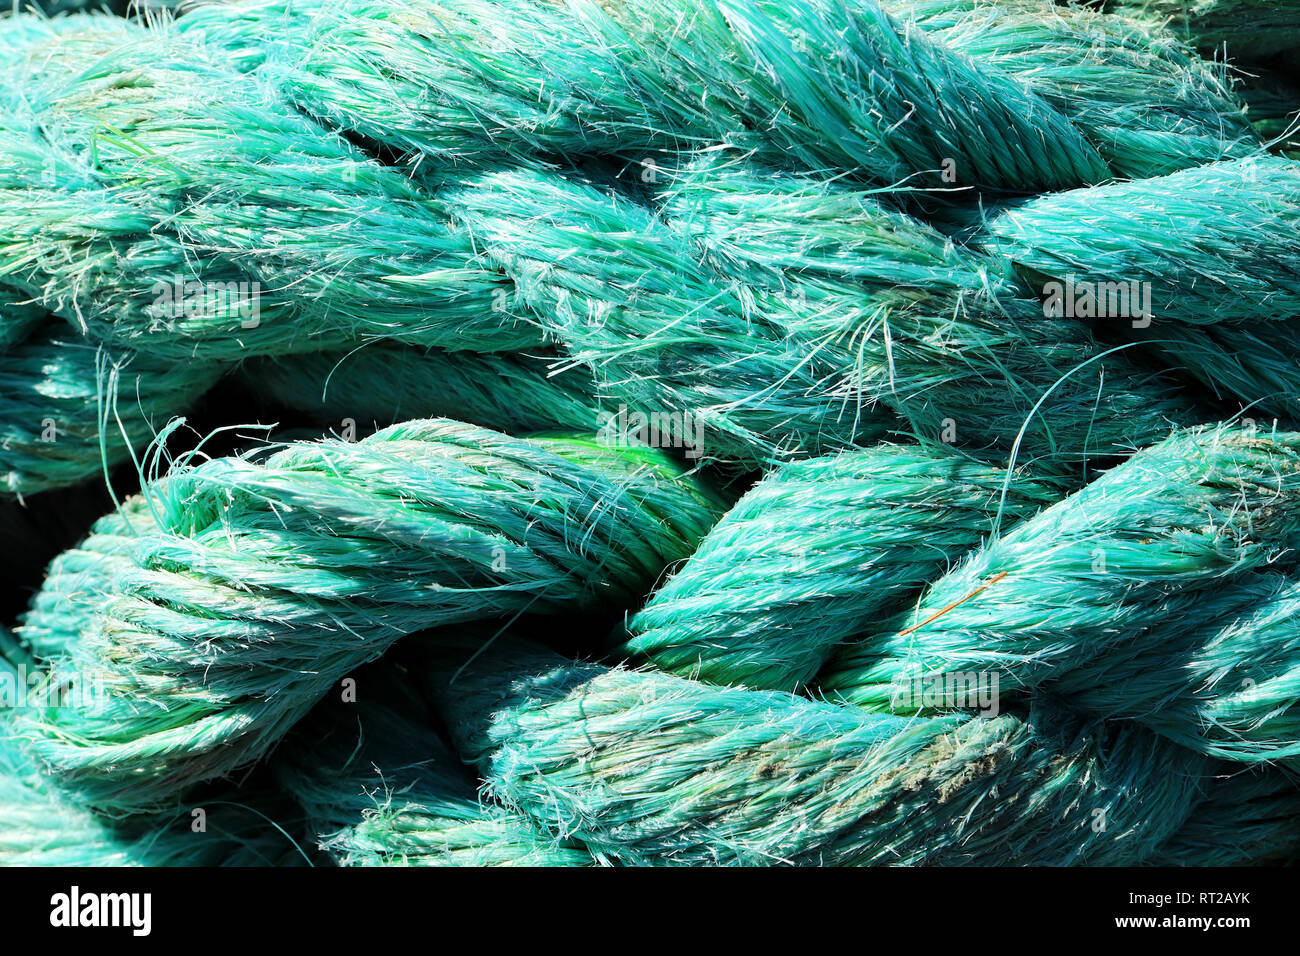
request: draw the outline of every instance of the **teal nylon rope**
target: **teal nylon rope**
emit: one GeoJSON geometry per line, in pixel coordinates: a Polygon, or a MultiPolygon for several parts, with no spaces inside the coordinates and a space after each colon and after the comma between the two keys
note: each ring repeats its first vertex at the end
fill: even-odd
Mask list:
{"type": "Polygon", "coordinates": [[[1192,865],[1286,861],[1297,853],[1295,568],[1300,380],[1290,331],[1300,315],[1300,178],[1286,145],[1287,92],[1247,85],[1215,52],[1274,69],[1295,46],[1295,18],[1275,3],[1053,5],[1049,0],[633,0],[615,5],[578,0],[240,0],[146,21],[87,15],[0,18],[0,495],[37,516],[54,489],[135,489],[51,564],[0,653],[0,863],[455,865],[909,864],[1192,865]],[[244,436],[220,401],[236,391],[286,417],[289,435],[335,434],[271,444],[244,436]],[[202,406],[224,418],[205,446],[185,452],[179,418],[202,406]],[[212,833],[190,830],[193,810],[210,814],[212,833]]]}

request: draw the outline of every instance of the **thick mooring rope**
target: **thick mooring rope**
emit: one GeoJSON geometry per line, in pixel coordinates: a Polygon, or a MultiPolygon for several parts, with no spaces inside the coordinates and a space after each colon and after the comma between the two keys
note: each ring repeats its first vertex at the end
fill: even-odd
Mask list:
{"type": "Polygon", "coordinates": [[[1249,86],[1236,61],[1266,76],[1300,46],[1300,20],[1279,2],[1053,4],[1052,0],[339,0],[241,0],[149,17],[15,15],[0,21],[0,506],[36,522],[56,490],[109,492],[116,505],[50,563],[0,639],[0,863],[454,865],[1198,865],[1287,862],[1300,851],[1300,715],[1300,345],[1300,165],[1286,153],[1291,101],[1284,85],[1249,86]]]}

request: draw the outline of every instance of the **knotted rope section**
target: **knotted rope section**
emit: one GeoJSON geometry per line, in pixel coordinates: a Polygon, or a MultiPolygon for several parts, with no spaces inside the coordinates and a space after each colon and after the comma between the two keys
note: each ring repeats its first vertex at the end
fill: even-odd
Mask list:
{"type": "Polygon", "coordinates": [[[1058,4],[1045,0],[562,0],[240,0],[148,17],[14,15],[0,22],[0,510],[38,517],[57,493],[109,492],[115,505],[49,564],[0,641],[0,863],[455,865],[1084,865],[1265,863],[1300,853],[1300,714],[1300,564],[1300,164],[1287,154],[1288,94],[1249,85],[1229,62],[1271,68],[1300,46],[1300,20],[1276,2],[1058,4]],[[281,434],[254,433],[250,421],[284,422],[281,434]]]}

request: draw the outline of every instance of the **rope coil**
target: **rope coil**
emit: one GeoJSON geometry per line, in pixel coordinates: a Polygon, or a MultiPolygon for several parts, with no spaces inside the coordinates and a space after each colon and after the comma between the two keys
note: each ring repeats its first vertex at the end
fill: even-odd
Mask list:
{"type": "Polygon", "coordinates": [[[1300,368],[1289,331],[1300,318],[1300,173],[1284,142],[1285,92],[1261,94],[1199,48],[1257,60],[1296,51],[1300,25],[1284,3],[1053,4],[1048,0],[626,0],[241,0],[141,20],[89,14],[0,18],[0,507],[38,514],[52,491],[105,482],[118,505],[51,562],[0,651],[0,863],[292,863],[310,857],[345,865],[1194,865],[1286,861],[1298,851],[1296,570],[1300,368]],[[243,411],[290,425],[272,440],[239,434],[243,411]],[[186,820],[210,809],[216,832],[189,841],[186,820]],[[181,413],[217,426],[188,448],[181,413]]]}

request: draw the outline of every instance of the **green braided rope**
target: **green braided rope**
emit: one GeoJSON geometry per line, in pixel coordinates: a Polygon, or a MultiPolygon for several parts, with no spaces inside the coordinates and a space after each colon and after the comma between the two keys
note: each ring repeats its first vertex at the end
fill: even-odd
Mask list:
{"type": "Polygon", "coordinates": [[[241,367],[241,385],[281,406],[301,410],[338,428],[346,418],[358,426],[376,422],[386,426],[408,418],[447,417],[510,433],[557,431],[594,432],[602,422],[593,382],[579,370],[558,374],[549,373],[554,359],[509,353],[453,353],[377,343],[346,355],[319,353],[250,362],[241,367]]]}
{"type": "MultiPolygon", "coordinates": [[[[148,265],[151,276],[168,273],[167,260],[176,264],[170,271],[189,280],[195,259],[202,264],[202,273],[194,280],[242,288],[256,284],[257,325],[249,330],[247,317],[219,307],[214,314],[175,316],[157,302],[142,303],[144,279],[132,281],[119,270],[104,276],[111,284],[94,296],[95,308],[115,317],[110,326],[96,323],[96,333],[109,329],[115,341],[142,334],[135,316],[141,304],[152,319],[148,332],[155,353],[170,336],[180,336],[175,345],[191,351],[205,349],[232,359],[267,349],[279,353],[324,345],[343,328],[317,329],[303,325],[305,305],[337,325],[343,317],[364,318],[365,324],[346,333],[411,336],[412,324],[401,319],[403,309],[418,308],[424,316],[431,307],[456,326],[450,338],[430,329],[431,340],[455,348],[510,347],[540,333],[512,324],[509,311],[500,307],[511,298],[499,278],[482,269],[455,226],[429,220],[426,254],[448,260],[433,273],[393,275],[340,274],[331,264],[351,267],[361,246],[349,245],[330,223],[338,218],[337,204],[352,211],[349,232],[357,232],[359,225],[374,222],[373,249],[393,244],[380,238],[385,229],[392,238],[393,203],[402,205],[404,223],[403,248],[410,251],[412,215],[425,208],[434,219],[448,212],[438,202],[413,195],[405,181],[361,160],[354,150],[294,113],[272,89],[293,97],[292,85],[272,71],[269,84],[227,72],[233,64],[229,57],[161,31],[146,31],[109,20],[87,20],[80,30],[29,28],[27,63],[46,63],[45,49],[57,49],[67,71],[43,69],[38,79],[29,74],[27,87],[58,89],[48,97],[26,95],[13,109],[9,133],[15,140],[15,155],[25,163],[13,172],[30,191],[32,179],[40,179],[52,202],[59,202],[69,183],[80,182],[86,187],[76,190],[81,207],[90,196],[103,203],[103,222],[93,240],[117,261],[122,258],[108,238],[116,231],[134,247],[129,259],[148,265]],[[241,139],[243,152],[214,151],[212,141],[196,132],[208,128],[237,128],[253,109],[261,116],[259,134],[241,139]],[[150,229],[144,240],[140,209],[162,210],[160,203],[170,207],[166,230],[150,229]],[[304,177],[328,174],[328,184],[318,180],[310,193],[297,192],[285,207],[285,188],[290,175],[300,184],[304,177]],[[198,79],[220,85],[228,95],[198,101],[188,94],[198,79]],[[478,340],[467,332],[470,313],[475,326],[486,316],[497,316],[497,331],[484,330],[488,340],[478,340]],[[128,202],[139,191],[130,177],[148,175],[150,195],[128,202]],[[61,131],[57,140],[32,136],[35,123],[61,131]],[[294,232],[275,232],[275,221],[292,211],[294,232]],[[378,293],[391,300],[391,309],[376,316],[375,297],[378,293]],[[247,228],[250,214],[255,214],[259,228],[254,249],[247,228]],[[408,290],[421,296],[404,302],[391,298],[394,291],[408,290]],[[169,159],[160,179],[153,157],[165,152],[169,159]],[[368,204],[381,194],[385,196],[384,212],[368,204]],[[299,208],[307,197],[317,198],[318,208],[299,208]],[[349,304],[349,295],[368,304],[365,311],[349,304]],[[121,76],[129,76],[130,97],[124,94],[121,76]],[[494,308],[486,310],[482,296],[490,292],[494,308]],[[96,62],[95,71],[80,72],[81,64],[96,62]],[[202,181],[206,190],[197,201],[194,188],[202,181]],[[319,268],[324,263],[331,270],[326,284],[319,268]],[[92,168],[80,157],[90,154],[96,157],[92,168]],[[231,203],[227,194],[248,197],[231,203]],[[50,172],[57,188],[49,190],[50,172]],[[240,267],[235,273],[221,263],[240,267]],[[123,187],[107,191],[118,180],[123,187]]],[[[927,333],[925,323],[935,323],[952,312],[953,303],[892,301],[893,296],[866,301],[858,294],[852,309],[864,318],[829,327],[818,315],[799,317],[797,324],[820,343],[829,338],[846,339],[841,345],[872,343],[874,361],[866,381],[855,381],[866,356],[840,353],[824,371],[803,368],[804,356],[777,351],[769,360],[759,361],[751,375],[732,376],[727,386],[741,393],[724,398],[697,391],[716,388],[693,381],[713,370],[709,365],[691,369],[685,393],[662,381],[659,393],[646,396],[633,391],[625,405],[636,407],[647,404],[646,399],[706,418],[716,413],[719,397],[730,416],[760,400],[778,410],[775,423],[769,414],[752,428],[745,422],[724,424],[728,434],[717,453],[750,457],[755,449],[729,447],[739,427],[743,446],[756,446],[762,456],[808,447],[813,453],[879,438],[882,420],[862,422],[860,410],[881,401],[880,368],[888,368],[889,395],[907,402],[903,415],[922,433],[933,438],[951,418],[953,401],[936,401],[934,375],[954,360],[972,362],[970,381],[945,383],[953,394],[967,394],[972,382],[985,381],[980,398],[992,407],[1018,395],[1037,396],[1049,390],[1054,404],[1035,413],[1028,441],[1035,451],[1042,446],[1050,455],[1087,453],[1073,450],[1078,432],[1095,435],[1100,452],[1157,438],[1166,417],[1185,423],[1201,416],[1176,407],[1163,410],[1150,406],[1150,392],[1162,388],[1155,380],[1125,368],[1123,356],[1110,356],[1104,365],[1095,362],[1100,352],[1083,337],[1073,350],[1066,343],[1081,333],[1066,325],[1048,326],[1021,318],[1018,336],[1040,332],[1042,341],[1032,345],[1009,338],[994,327],[1006,327],[1005,311],[1026,311],[1027,303],[996,303],[990,316],[953,338],[949,318],[927,333]],[[1089,397],[1097,373],[1105,371],[1120,385],[1112,390],[1117,406],[1109,410],[1117,424],[1145,420],[1150,423],[1144,435],[1128,427],[1113,439],[1092,423],[1097,402],[1089,397]],[[929,340],[942,335],[946,346],[936,350],[933,341],[918,342],[917,368],[899,368],[897,364],[908,353],[885,355],[881,349],[893,349],[885,339],[916,320],[924,323],[917,333],[929,340]],[[824,400],[808,402],[807,394],[825,391],[826,381],[840,381],[851,410],[838,413],[824,400]],[[773,395],[759,390],[759,382],[780,383],[782,402],[772,402],[773,395]],[[774,431],[795,434],[774,444],[759,437],[774,431]],[[1126,401],[1130,389],[1144,393],[1142,401],[1126,401]],[[1085,376],[1070,372],[1081,364],[1092,364],[1085,376]],[[898,375],[916,379],[899,390],[898,375]],[[819,435],[816,444],[808,445],[812,433],[819,435]],[[924,404],[909,396],[925,394],[924,404]],[[787,411],[779,410],[784,402],[793,403],[787,411]],[[997,378],[987,378],[992,367],[997,378]],[[880,324],[887,314],[889,325],[880,324]]],[[[565,317],[574,288],[550,278],[544,288],[528,295],[531,304],[544,310],[543,325],[556,316],[565,322],[557,333],[571,350],[598,366],[617,348],[625,357],[631,340],[640,337],[637,325],[618,324],[604,340],[590,341],[591,330],[576,329],[565,317]]],[[[284,8],[265,4],[241,8],[246,13],[220,21],[237,29],[266,19],[298,28],[324,31],[312,44],[312,49],[340,50],[326,40],[333,24],[344,22],[378,30],[396,29],[391,17],[380,16],[381,6],[370,5],[358,17],[342,8],[325,11],[308,4],[287,17],[284,8]]],[[[1206,126],[1222,130],[1230,112],[1227,94],[1205,73],[1202,86],[1180,82],[1179,90],[1202,89],[1206,126]]],[[[1033,402],[1019,401],[966,439],[980,444],[1014,434],[1033,402]]],[[[80,297],[70,301],[62,288],[72,277],[60,281],[43,278],[39,291],[48,305],[85,323],[80,297]]],[[[623,400],[622,388],[633,375],[643,382],[655,380],[660,365],[651,352],[649,366],[640,361],[633,369],[616,369],[611,398],[623,400]]],[[[741,351],[737,340],[719,339],[717,364],[756,361],[741,351]]],[[[1162,48],[1149,56],[1181,75],[1188,62],[1184,54],[1162,48]]],[[[206,40],[214,26],[201,12],[180,21],[206,40]]],[[[584,224],[591,232],[637,228],[635,217],[629,223],[595,219],[584,224]]],[[[45,220],[39,233],[29,233],[28,245],[51,243],[61,231],[45,220]]],[[[497,236],[480,237],[508,242],[523,224],[490,221],[497,236]]],[[[476,201],[473,193],[493,188],[493,179],[472,184],[469,197],[452,192],[453,204],[476,201]]],[[[512,278],[532,288],[534,280],[531,270],[515,258],[512,278]]],[[[809,227],[797,219],[790,222],[786,243],[805,241],[794,234],[809,227]]],[[[711,339],[715,333],[700,327],[706,318],[692,318],[690,331],[711,339]]],[[[753,320],[742,296],[740,307],[746,333],[752,330],[753,320]]],[[[767,190],[751,186],[756,205],[771,201],[767,190]]],[[[83,245],[88,240],[83,226],[65,240],[83,245]]],[[[534,222],[525,205],[506,214],[534,222]]],[[[8,267],[16,273],[32,269],[31,258],[8,267]]],[[[599,316],[612,305],[599,300],[589,305],[599,316]]],[[[673,266],[676,275],[687,275],[693,268],[685,263],[673,266]]],[[[970,9],[948,13],[956,17],[988,14],[970,9]]],[[[692,298],[713,296],[704,289],[686,290],[692,298]]],[[[565,14],[595,30],[585,15],[565,14]]],[[[86,289],[86,275],[78,273],[76,289],[86,289]]],[[[771,334],[783,334],[789,323],[780,321],[771,334]]],[[[917,228],[893,223],[890,229],[911,229],[921,238],[917,228]]],[[[801,296],[806,292],[802,285],[784,291],[801,296]]],[[[560,16],[548,8],[534,11],[537,15],[560,16]]],[[[776,301],[776,310],[788,312],[788,302],[776,301]]],[[[484,133],[481,118],[473,124],[479,137],[484,133]]],[[[53,247],[37,261],[60,255],[53,247]]],[[[633,261],[631,265],[644,275],[647,265],[633,261]]],[[[468,225],[482,227],[482,220],[471,215],[468,225]]],[[[932,9],[922,18],[935,17],[953,27],[932,9]]],[[[1087,22],[1110,24],[1109,19],[1092,17],[1087,22]]],[[[364,128],[343,123],[344,128],[365,133],[364,128]]],[[[770,311],[774,304],[766,296],[761,304],[770,311]]],[[[553,203],[558,197],[545,194],[540,200],[553,203]]],[[[932,244],[940,238],[932,235],[920,241],[932,244]]],[[[1261,397],[1254,388],[1247,401],[1261,397]]],[[[707,355],[702,341],[694,348],[707,355]]],[[[1098,135],[1098,140],[1113,141],[1114,137],[1098,135]]],[[[646,356],[644,347],[630,354],[646,356]]],[[[500,135],[489,136],[490,141],[500,143],[500,135]]],[[[384,260],[386,267],[403,264],[384,260]]],[[[1068,88],[1062,77],[1057,88],[1068,88]]],[[[273,43],[279,57],[285,51],[273,43]]],[[[574,196],[579,206],[587,200],[574,196]]],[[[364,238],[369,225],[359,230],[364,238]]],[[[593,193],[590,201],[603,201],[593,193]]]]}
{"type": "MultiPolygon", "coordinates": [[[[447,421],[416,422],[385,429],[357,443],[333,441],[292,445],[261,460],[217,459],[176,470],[147,488],[143,503],[153,522],[109,519],[109,543],[90,542],[82,551],[113,551],[113,568],[97,567],[94,618],[50,663],[53,683],[100,690],[94,707],[46,709],[26,716],[21,726],[60,780],[96,806],[148,809],[192,782],[221,775],[263,755],[333,683],[413,630],[494,616],[624,603],[646,589],[665,565],[686,555],[719,511],[718,500],[656,453],[563,439],[522,440],[447,421]]],[[[37,619],[38,646],[60,643],[37,619]]]]}
{"type": "Polygon", "coordinates": [[[1179,37],[1192,41],[1200,48],[1212,51],[1225,47],[1229,55],[1255,58],[1300,47],[1300,11],[1285,0],[1104,0],[1107,7],[1151,22],[1179,37]]]}
{"type": "MultiPolygon", "coordinates": [[[[98,814],[58,790],[26,752],[14,742],[10,711],[0,718],[0,866],[183,866],[256,865],[276,861],[294,846],[286,830],[265,826],[274,816],[291,823],[281,798],[244,792],[234,801],[228,793],[194,795],[193,806],[203,811],[201,826],[187,807],[154,815],[112,819],[98,814]]],[[[8,693],[29,679],[0,656],[0,685],[8,693]]]]}
{"type": "Polygon", "coordinates": [[[1055,680],[1050,688],[1079,708],[1138,721],[1186,747],[1227,760],[1292,764],[1300,754],[1300,717],[1294,709],[1300,675],[1300,625],[1296,620],[1300,590],[1292,576],[1262,572],[1234,585],[1229,591],[1209,591],[1185,612],[1195,626],[1172,620],[1055,680]]]}
{"type": "Polygon", "coordinates": [[[197,368],[159,361],[146,354],[107,353],[62,332],[36,336],[0,354],[0,490],[20,497],[44,490],[75,484],[129,458],[132,448],[144,447],[177,411],[184,411],[215,382],[221,371],[215,367],[197,368]]]}
{"type": "Polygon", "coordinates": [[[662,674],[574,665],[538,648],[498,645],[463,669],[432,670],[432,679],[463,756],[477,763],[493,795],[561,836],[575,836],[590,847],[633,864],[835,864],[1138,863],[1180,825],[1197,801],[1198,758],[1139,731],[1125,730],[1104,743],[1005,715],[991,720],[945,717],[916,720],[868,713],[771,692],[714,689],[662,674]],[[1094,809],[1111,818],[1103,829],[1093,830],[1094,809]],[[988,800],[991,789],[1007,799],[988,800]]]}
{"type": "MultiPolygon", "coordinates": [[[[3,655],[35,674],[41,693],[98,693],[86,707],[46,700],[0,716],[0,862],[283,862],[287,828],[344,865],[836,863],[1196,864],[1282,860],[1293,855],[1295,720],[1294,580],[1297,371],[1287,333],[1300,310],[1295,163],[1258,138],[1287,115],[1173,36],[1210,48],[1227,4],[1202,4],[1173,28],[1042,0],[730,0],[709,4],[430,0],[238,0],[151,24],[96,17],[0,20],[0,485],[23,502],[137,460],[143,488],[54,561],[3,655]],[[342,436],[220,458],[193,451],[161,472],[180,412],[225,380],[342,436]],[[188,842],[165,821],[202,794],[242,801],[211,782],[264,761],[302,814],[248,789],[259,825],[223,820],[216,842],[188,842]],[[333,687],[409,633],[428,630],[415,667],[357,705],[326,701],[333,687]],[[1051,311],[1057,288],[1122,283],[1150,290],[1145,312],[1051,311]],[[422,682],[483,789],[457,768],[402,680],[422,682]],[[915,697],[917,686],[975,676],[979,700],[915,697]],[[498,636],[530,613],[562,654],[498,636]],[[416,419],[353,442],[356,427],[440,414],[482,425],[416,419]],[[718,465],[740,500],[729,508],[700,471],[718,465]],[[1238,414],[1242,425],[1170,429],[1238,414]],[[599,644],[605,663],[573,663],[599,644]],[[487,622],[467,640],[452,624],[487,622]]],[[[1286,17],[1260,21],[1249,57],[1288,48],[1286,17]]]]}
{"type": "Polygon", "coordinates": [[[1290,319],[1300,310],[1300,262],[1294,238],[1300,200],[1300,169],[1288,159],[1254,156],[1246,160],[1211,164],[1152,180],[1142,180],[1044,196],[1008,210],[990,221],[988,246],[1022,268],[1063,282],[1069,276],[1080,282],[1105,283],[1121,276],[1132,282],[1149,283],[1152,319],[1202,324],[1290,319]],[[1104,222],[1108,228],[1093,239],[1078,228],[1079,223],[1104,222]]]}
{"type": "MultiPolygon", "coordinates": [[[[837,261],[797,267],[742,288],[697,265],[695,249],[640,206],[542,174],[498,173],[456,194],[472,228],[515,277],[525,301],[548,322],[568,353],[594,370],[601,390],[633,408],[666,408],[696,417],[705,429],[704,450],[724,458],[768,458],[831,452],[877,439],[896,411],[918,434],[938,441],[947,422],[975,401],[988,411],[969,422],[966,440],[980,448],[999,440],[1005,449],[1029,416],[1028,451],[1058,463],[1109,454],[1167,433],[1170,423],[1199,417],[1187,401],[1160,397],[1159,376],[1106,351],[1077,323],[1052,324],[1038,304],[1021,298],[1000,299],[980,263],[964,264],[938,234],[859,195],[811,197],[781,205],[769,179],[755,190],[791,250],[829,241],[835,215],[849,205],[880,238],[876,247],[907,265],[916,260],[966,273],[941,282],[956,289],[898,286],[877,289],[837,261]],[[1041,395],[1045,406],[1030,415],[1041,395]]],[[[706,241],[724,246],[719,254],[734,262],[731,248],[705,224],[706,241]]],[[[883,255],[877,269],[895,271],[883,255]]]]}
{"type": "Polygon", "coordinates": [[[1255,773],[1236,771],[1207,782],[1207,795],[1173,836],[1149,862],[1153,865],[1190,867],[1277,864],[1293,864],[1300,847],[1293,822],[1296,809],[1297,792],[1294,780],[1278,772],[1255,773]]]}
{"type": "Polygon", "coordinates": [[[1098,15],[1081,8],[1054,8],[1049,0],[890,0],[890,9],[907,15],[946,46],[1018,77],[1083,130],[1118,178],[1144,179],[1219,160],[1250,155],[1258,140],[1247,129],[1225,70],[1191,54],[1170,38],[1122,17],[1098,15]]]}
{"type": "Polygon", "coordinates": [[[474,267],[475,251],[446,221],[446,213],[398,172],[382,166],[298,114],[253,79],[236,74],[204,48],[171,34],[105,18],[29,46],[19,64],[6,72],[24,95],[0,113],[0,140],[14,152],[2,171],[25,196],[8,211],[28,237],[14,258],[0,263],[1,274],[31,290],[56,312],[75,311],[84,329],[126,346],[147,335],[151,354],[236,360],[252,355],[346,345],[358,337],[381,336],[452,348],[510,348],[537,342],[507,311],[493,307],[501,280],[474,267]],[[257,288],[255,317],[220,301],[212,308],[182,308],[164,296],[171,278],[257,288]],[[82,315],[80,306],[94,286],[102,283],[91,298],[96,315],[82,315]]]}
{"type": "MultiPolygon", "coordinates": [[[[960,566],[931,585],[920,601],[880,630],[845,647],[822,675],[820,689],[864,706],[888,708],[914,680],[956,672],[998,673],[1000,691],[1006,696],[1078,667],[1086,668],[1124,642],[1155,640],[1151,627],[1192,612],[1199,591],[1236,586],[1241,578],[1281,559],[1294,547],[1298,527],[1295,493],[1300,474],[1295,434],[1256,436],[1240,429],[1206,428],[1179,433],[1106,473],[1081,491],[1032,517],[976,552],[960,566]]],[[[1288,666],[1246,641],[1237,652],[1286,670],[1288,666]]],[[[1187,621],[1165,633],[1185,632],[1187,621]]]]}
{"type": "MultiPolygon", "coordinates": [[[[331,720],[315,716],[288,742],[276,768],[287,792],[302,804],[322,849],[343,866],[591,866],[594,858],[579,844],[553,841],[526,818],[480,801],[471,779],[446,745],[427,728],[428,717],[417,707],[393,708],[363,701],[354,708],[338,707],[331,720]]],[[[400,687],[385,689],[385,699],[401,698],[400,687]]]]}
{"type": "Polygon", "coordinates": [[[1004,503],[1002,473],[943,449],[925,450],[883,445],[873,449],[787,465],[767,476],[739,501],[705,537],[691,557],[627,623],[628,638],[620,650],[673,673],[715,683],[792,691],[810,682],[835,649],[899,605],[995,531],[999,519],[1008,526],[1055,500],[1049,490],[1030,480],[1016,481],[1004,503]]]}

